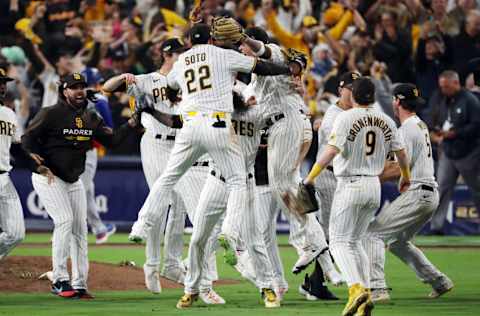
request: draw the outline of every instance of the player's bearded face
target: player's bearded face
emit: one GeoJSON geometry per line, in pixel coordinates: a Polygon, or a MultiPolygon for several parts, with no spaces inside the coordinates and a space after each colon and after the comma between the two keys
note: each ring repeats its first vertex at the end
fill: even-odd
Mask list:
{"type": "Polygon", "coordinates": [[[84,105],[86,100],[86,95],[85,86],[82,84],[78,84],[64,90],[64,93],[69,104],[70,104],[76,107],[80,107],[84,105]]]}

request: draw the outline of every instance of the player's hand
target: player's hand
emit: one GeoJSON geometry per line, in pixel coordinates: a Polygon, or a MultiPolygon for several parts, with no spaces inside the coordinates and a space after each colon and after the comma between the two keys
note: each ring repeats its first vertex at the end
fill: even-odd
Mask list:
{"type": "Polygon", "coordinates": [[[127,85],[135,84],[136,82],[135,75],[134,75],[130,73],[127,73],[123,75],[123,79],[124,79],[127,85]]]}
{"type": "Polygon", "coordinates": [[[399,187],[399,192],[402,193],[406,192],[409,188],[411,184],[410,179],[406,179],[402,177],[400,178],[399,187]]]}
{"type": "Polygon", "coordinates": [[[48,178],[48,183],[49,185],[54,182],[55,178],[54,174],[51,171],[48,167],[42,165],[37,168],[37,172],[42,175],[48,178]]]}
{"type": "Polygon", "coordinates": [[[255,96],[250,96],[246,101],[246,105],[248,106],[252,106],[257,104],[257,100],[256,100],[255,96]]]}
{"type": "Polygon", "coordinates": [[[450,130],[448,131],[443,133],[443,138],[446,139],[453,139],[457,137],[455,136],[457,136],[455,131],[454,130],[450,130]]]}
{"type": "Polygon", "coordinates": [[[34,160],[37,165],[42,165],[44,163],[44,159],[39,155],[34,153],[30,153],[30,157],[34,160]]]}

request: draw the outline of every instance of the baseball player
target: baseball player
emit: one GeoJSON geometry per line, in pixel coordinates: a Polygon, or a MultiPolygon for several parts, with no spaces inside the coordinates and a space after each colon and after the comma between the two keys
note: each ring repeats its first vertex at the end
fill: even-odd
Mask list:
{"type": "MultiPolygon", "coordinates": [[[[146,261],[144,268],[146,287],[153,293],[161,293],[161,286],[159,280],[160,252],[162,237],[165,230],[164,259],[162,274],[166,278],[180,283],[184,283],[185,269],[181,260],[183,248],[183,231],[185,223],[185,211],[186,205],[191,221],[193,221],[195,208],[208,171],[208,157],[203,157],[190,169],[174,188],[169,207],[167,227],[165,229],[165,218],[158,222],[149,232],[146,245],[146,261]]],[[[109,80],[105,83],[103,89],[107,92],[126,90],[129,95],[136,98],[136,102],[144,102],[155,109],[170,114],[177,113],[177,107],[166,97],[167,81],[167,76],[178,56],[185,48],[178,38],[170,38],[161,43],[162,63],[158,71],[148,74],[136,76],[129,74],[120,75],[109,80]]],[[[150,189],[164,171],[166,165],[176,137],[176,130],[160,123],[147,112],[142,112],[141,121],[145,129],[140,145],[143,169],[150,189]]],[[[209,287],[203,287],[200,297],[208,304],[221,303],[223,299],[214,292],[209,281],[209,287]]],[[[214,263],[209,263],[215,273],[216,269],[214,263]]]]}
{"type": "Polygon", "coordinates": [[[371,80],[367,78],[359,78],[353,82],[352,91],[354,109],[340,113],[334,123],[328,144],[320,156],[305,180],[306,184],[313,185],[316,177],[333,161],[334,174],[337,179],[337,185],[332,206],[329,231],[331,251],[335,260],[347,282],[349,289],[349,299],[343,311],[342,316],[361,315],[369,315],[373,307],[368,290],[370,286],[369,269],[364,268],[369,266],[369,261],[365,251],[362,246],[361,241],[365,236],[368,226],[380,204],[380,184],[378,176],[383,170],[387,154],[394,151],[403,174],[400,180],[400,191],[405,192],[410,184],[410,175],[407,157],[397,129],[395,123],[386,115],[373,109],[370,105],[374,102],[375,88],[371,80]]]}
{"type": "Polygon", "coordinates": [[[43,166],[39,168],[37,164],[32,158],[25,154],[20,145],[20,137],[15,112],[3,104],[6,91],[6,83],[15,80],[7,76],[6,71],[0,67],[0,227],[2,231],[0,234],[0,260],[6,257],[10,251],[24,239],[25,235],[25,228],[22,209],[19,197],[11,180],[10,181],[9,173],[12,168],[10,163],[11,157],[10,152],[27,157],[33,169],[46,176],[52,175],[49,169],[43,166]]]}
{"type": "MultiPolygon", "coordinates": [[[[257,76],[252,79],[253,92],[262,108],[267,124],[269,137],[268,152],[269,161],[268,168],[269,184],[282,209],[287,210],[288,204],[284,204],[286,192],[296,190],[296,185],[292,184],[299,178],[299,165],[302,160],[301,153],[302,144],[308,143],[308,133],[311,137],[311,129],[310,122],[305,120],[304,103],[300,95],[296,90],[297,82],[288,77],[282,76],[272,78],[268,77],[257,76]],[[283,151],[287,146],[291,153],[283,151]],[[288,93],[289,97],[284,96],[283,92],[288,93]],[[295,136],[299,131],[299,139],[295,136]],[[289,178],[284,178],[284,172],[289,178]],[[304,123],[308,124],[306,129],[304,123]]],[[[295,216],[291,216],[288,211],[284,212],[289,219],[291,226],[291,241],[298,251],[300,256],[293,268],[293,273],[299,273],[318,257],[322,262],[326,271],[332,272],[331,277],[335,283],[341,283],[341,279],[336,272],[331,261],[323,231],[313,215],[300,220],[295,216]]],[[[258,56],[280,63],[285,61],[285,54],[277,45],[269,43],[269,37],[263,29],[255,27],[246,30],[247,37],[242,42],[241,49],[244,54],[258,56]]],[[[301,72],[306,66],[306,58],[299,55],[293,58],[299,68],[297,80],[299,80],[301,72]]],[[[268,223],[275,219],[272,212],[269,217],[265,218],[268,223]]]]}
{"type": "MultiPolygon", "coordinates": [[[[189,32],[192,48],[180,55],[168,77],[168,87],[174,91],[182,90],[182,107],[183,127],[177,137],[165,171],[155,183],[133,227],[129,239],[133,241],[142,241],[157,218],[162,218],[164,210],[168,204],[168,197],[178,180],[203,153],[208,153],[225,177],[229,193],[228,210],[237,210],[241,214],[245,212],[247,196],[245,179],[247,175],[237,139],[231,121],[231,114],[233,110],[232,91],[235,75],[239,72],[249,73],[253,72],[266,75],[273,75],[290,73],[289,67],[263,62],[240,54],[232,50],[224,49],[210,44],[210,27],[204,24],[196,24],[189,32]]],[[[185,302],[191,301],[192,295],[186,294],[185,302]]]]}
{"type": "MultiPolygon", "coordinates": [[[[370,260],[370,280],[372,291],[372,301],[377,302],[390,300],[384,274],[385,254],[385,242],[392,253],[413,269],[420,280],[431,285],[433,289],[429,297],[436,298],[453,289],[453,282],[436,268],[414,244],[410,241],[431,217],[439,202],[437,186],[434,176],[434,167],[429,132],[427,126],[416,114],[416,110],[425,104],[423,100],[419,95],[417,88],[411,84],[399,84],[393,91],[394,100],[393,105],[394,115],[402,122],[399,130],[403,137],[406,149],[409,154],[411,170],[411,184],[410,188],[379,213],[375,219],[369,226],[369,231],[363,243],[370,260]]],[[[395,162],[383,172],[383,180],[393,179],[400,176],[400,170],[395,162]]]]}
{"type": "MultiPolygon", "coordinates": [[[[91,231],[96,237],[96,244],[102,244],[106,242],[110,236],[116,232],[116,226],[109,223],[106,224],[102,221],[98,212],[98,207],[95,200],[95,189],[94,180],[96,172],[98,160],[98,155],[97,150],[98,144],[94,144],[94,148],[88,151],[86,155],[85,170],[80,177],[81,180],[85,188],[87,205],[87,223],[90,227],[91,231]]],[[[108,127],[113,128],[113,123],[107,97],[99,93],[95,93],[93,101],[88,100],[87,108],[96,111],[102,118],[108,127]]],[[[103,80],[97,68],[87,68],[80,73],[85,77],[88,86],[93,88],[103,80]]]]}
{"type": "Polygon", "coordinates": [[[42,109],[35,117],[22,137],[22,143],[26,151],[32,155],[45,166],[51,169],[55,176],[47,177],[37,173],[32,173],[32,180],[33,186],[46,210],[54,223],[52,250],[53,280],[52,293],[65,298],[81,298],[90,299],[94,297],[87,291],[88,262],[87,247],[86,196],[84,187],[79,178],[85,167],[86,152],[91,149],[92,141],[95,140],[109,147],[118,144],[138,123],[138,119],[134,117],[113,132],[104,123],[97,113],[86,109],[86,83],[84,77],[78,73],[74,73],[63,78],[59,90],[59,100],[56,105],[42,109]],[[70,255],[72,262],[72,284],[67,269],[67,260],[70,255]]]}

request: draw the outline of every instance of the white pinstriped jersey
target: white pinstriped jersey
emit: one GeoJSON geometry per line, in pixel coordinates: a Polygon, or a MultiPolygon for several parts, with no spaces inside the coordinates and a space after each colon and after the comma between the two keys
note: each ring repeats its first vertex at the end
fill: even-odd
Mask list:
{"type": "Polygon", "coordinates": [[[397,151],[404,148],[403,142],[394,121],[386,115],[370,107],[366,108],[356,108],[340,113],[334,123],[329,139],[329,144],[338,148],[341,152],[333,159],[333,164],[335,176],[353,176],[357,175],[378,176],[383,170],[387,154],[393,151],[397,151]]]}
{"type": "Polygon", "coordinates": [[[17,128],[17,122],[15,113],[9,108],[5,106],[0,104],[0,171],[10,171],[12,168],[10,162],[10,149],[12,142],[16,143],[20,142],[19,134],[17,128]]]}
{"type": "Polygon", "coordinates": [[[258,147],[260,144],[260,131],[264,124],[260,110],[257,106],[247,108],[249,109],[245,111],[235,111],[232,115],[232,123],[236,133],[239,137],[240,146],[246,162],[247,171],[253,170],[258,147]]]}
{"type": "Polygon", "coordinates": [[[243,55],[233,50],[225,49],[211,45],[204,44],[202,45],[196,45],[187,51],[181,54],[175,63],[172,70],[168,75],[168,85],[175,89],[180,89],[182,92],[182,104],[180,111],[184,113],[191,111],[197,111],[202,113],[221,112],[233,112],[233,98],[232,91],[237,73],[239,72],[250,73],[253,69],[256,62],[255,58],[243,55]]]}
{"type": "Polygon", "coordinates": [[[405,148],[410,159],[411,177],[412,187],[417,183],[423,183],[437,186],[434,176],[434,165],[432,155],[432,151],[429,132],[427,125],[416,115],[405,120],[399,129],[405,143],[405,148]]]}
{"type": "MultiPolygon", "coordinates": [[[[254,91],[258,104],[262,106],[262,112],[265,117],[269,117],[275,114],[288,111],[295,111],[297,112],[305,106],[302,97],[295,91],[292,77],[287,75],[273,76],[262,76],[252,75],[252,83],[254,87],[254,91]]],[[[285,58],[279,46],[274,44],[267,44],[266,46],[270,48],[272,54],[270,61],[277,64],[285,64],[285,58]]]]}
{"type": "MultiPolygon", "coordinates": [[[[152,73],[135,76],[136,84],[129,85],[127,89],[128,94],[136,98],[136,102],[146,102],[152,105],[156,110],[170,114],[175,114],[178,112],[176,107],[167,99],[167,77],[157,72],[152,72],[152,73]]],[[[160,123],[149,114],[144,112],[142,113],[141,122],[145,128],[147,133],[154,135],[160,134],[165,135],[175,135],[175,129],[168,127],[160,123]]]]}
{"type": "Polygon", "coordinates": [[[336,104],[331,104],[333,105],[329,106],[323,117],[320,127],[318,131],[318,144],[317,161],[324,148],[328,143],[329,137],[331,133],[334,123],[338,115],[345,111],[336,104]]]}

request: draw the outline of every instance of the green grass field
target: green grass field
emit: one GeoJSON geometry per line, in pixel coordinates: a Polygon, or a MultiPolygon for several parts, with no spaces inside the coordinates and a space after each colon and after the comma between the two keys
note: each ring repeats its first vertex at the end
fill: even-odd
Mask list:
{"type": "MultiPolygon", "coordinates": [[[[153,295],[145,291],[99,292],[95,292],[96,299],[92,301],[66,300],[50,295],[47,288],[44,294],[0,293],[0,315],[20,316],[85,315],[93,316],[108,315],[114,316],[121,315],[131,316],[146,315],[193,315],[197,316],[238,315],[258,316],[273,315],[277,316],[290,315],[340,315],[346,296],[346,287],[335,288],[334,292],[342,299],[337,302],[307,302],[297,291],[303,277],[287,273],[290,289],[285,298],[281,309],[267,310],[261,305],[260,296],[252,284],[242,280],[240,284],[216,287],[217,292],[227,300],[227,305],[209,307],[199,302],[193,309],[180,311],[175,309],[176,302],[182,293],[181,289],[166,289],[159,295],[153,295]]],[[[391,304],[376,306],[373,315],[405,316],[430,315],[440,316],[447,315],[480,315],[480,274],[479,270],[480,256],[480,249],[468,248],[474,246],[480,246],[480,237],[448,238],[423,238],[417,239],[417,244],[428,246],[442,245],[448,248],[426,249],[426,255],[455,282],[455,289],[437,301],[426,298],[430,288],[417,280],[413,272],[390,254],[387,258],[387,276],[389,285],[393,288],[391,304]]],[[[139,265],[144,261],[144,246],[130,247],[97,247],[90,244],[89,257],[91,261],[117,263],[124,259],[133,260],[139,265]]],[[[50,255],[51,251],[49,247],[42,248],[37,245],[23,245],[14,250],[13,255],[50,255]]],[[[225,264],[219,255],[218,266],[220,277],[241,280],[237,272],[225,264]]],[[[282,247],[281,252],[285,268],[288,272],[297,257],[291,247],[282,247]]],[[[44,243],[49,241],[51,235],[43,234],[29,234],[25,243],[44,243]]],[[[111,242],[126,243],[126,235],[116,234],[111,242]]],[[[286,236],[281,236],[280,243],[286,245],[286,236]]]]}

